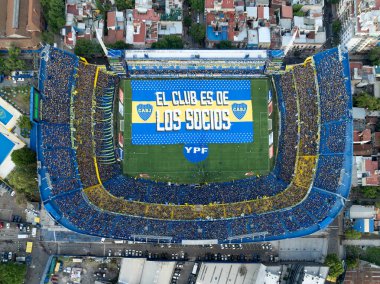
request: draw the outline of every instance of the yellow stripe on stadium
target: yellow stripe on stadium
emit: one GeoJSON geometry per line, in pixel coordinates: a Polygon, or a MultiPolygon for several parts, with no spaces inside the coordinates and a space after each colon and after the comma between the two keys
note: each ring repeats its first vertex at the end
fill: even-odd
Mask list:
{"type": "Polygon", "coordinates": [[[97,177],[100,185],[102,185],[102,182],[100,176],[98,167],[97,162],[97,160],[95,156],[94,159],[94,164],[97,177]]]}
{"type": "Polygon", "coordinates": [[[241,100],[237,101],[229,101],[229,105],[225,106],[217,106],[215,101],[211,106],[201,106],[199,101],[196,105],[173,106],[172,102],[168,102],[169,106],[156,106],[156,103],[153,101],[148,101],[132,102],[132,123],[156,123],[156,111],[160,111],[161,122],[163,122],[163,118],[165,110],[180,110],[181,112],[180,118],[181,122],[185,122],[185,114],[187,109],[192,109],[207,110],[205,109],[214,110],[229,110],[229,117],[231,122],[249,122],[253,121],[252,104],[250,100],[241,100]],[[245,103],[247,107],[246,113],[244,117],[240,120],[234,116],[233,111],[233,103],[240,104],[245,103]],[[140,116],[138,112],[138,105],[148,105],[152,106],[150,118],[144,121],[140,116]]]}

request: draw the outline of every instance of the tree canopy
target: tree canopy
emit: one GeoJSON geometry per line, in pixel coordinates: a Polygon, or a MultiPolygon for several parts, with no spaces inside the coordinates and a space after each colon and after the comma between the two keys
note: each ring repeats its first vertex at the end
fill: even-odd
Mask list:
{"type": "Polygon", "coordinates": [[[30,121],[28,117],[28,116],[23,115],[21,116],[20,117],[17,122],[18,126],[22,129],[31,130],[32,126],[30,121]]]}
{"type": "Polygon", "coordinates": [[[204,25],[200,24],[197,24],[195,23],[191,25],[190,30],[190,34],[193,38],[198,44],[202,44],[205,38],[206,29],[204,25]]]}
{"type": "Polygon", "coordinates": [[[123,41],[116,41],[116,42],[111,44],[107,44],[106,46],[111,49],[122,50],[128,49],[132,47],[132,45],[130,44],[128,44],[123,41]]]}
{"type": "Polygon", "coordinates": [[[204,11],[204,2],[206,1],[202,0],[189,0],[189,4],[192,9],[197,11],[200,12],[204,11]]]}
{"type": "Polygon", "coordinates": [[[23,147],[23,148],[16,150],[12,152],[11,157],[12,161],[14,162],[16,166],[21,166],[19,167],[26,166],[36,163],[36,153],[34,152],[30,149],[26,147],[23,147]]]}
{"type": "Polygon", "coordinates": [[[0,74],[10,75],[12,71],[24,70],[26,68],[25,61],[20,59],[19,57],[21,53],[21,49],[17,47],[13,44],[8,50],[8,56],[5,58],[0,58],[0,74]]]}
{"type": "Polygon", "coordinates": [[[115,0],[115,4],[118,11],[122,11],[128,9],[133,9],[134,7],[134,0],[115,0]]]}
{"type": "Polygon", "coordinates": [[[9,262],[5,263],[0,263],[0,283],[3,284],[20,284],[24,283],[25,279],[26,271],[26,265],[24,264],[20,264],[12,262],[9,262]]]}
{"type": "Polygon", "coordinates": [[[326,264],[329,268],[329,276],[335,278],[342,274],[344,271],[343,265],[342,262],[336,254],[328,254],[325,260],[325,266],[326,264]]]}
{"type": "Polygon", "coordinates": [[[58,33],[63,26],[64,26],[66,21],[65,18],[65,1],[61,0],[41,0],[41,4],[43,9],[46,22],[47,22],[48,30],[53,32],[54,33],[58,33]]]}
{"type": "Polygon", "coordinates": [[[74,49],[74,53],[79,56],[86,57],[92,57],[96,56],[103,55],[103,51],[100,45],[99,44],[88,39],[79,39],[76,44],[74,49]]]}
{"type": "Polygon", "coordinates": [[[345,237],[348,239],[360,239],[362,235],[361,233],[353,229],[350,229],[345,232],[345,237]]]}
{"type": "Polygon", "coordinates": [[[363,194],[366,198],[370,198],[373,199],[377,198],[377,197],[380,192],[380,191],[379,187],[373,186],[365,186],[361,189],[363,194]]]}
{"type": "Polygon", "coordinates": [[[39,201],[39,196],[37,178],[37,168],[35,164],[26,166],[16,166],[14,170],[8,175],[8,181],[10,185],[14,188],[18,195],[23,195],[27,200],[32,201],[39,201]]]}
{"type": "Polygon", "coordinates": [[[369,60],[371,61],[372,65],[380,65],[380,46],[377,46],[373,48],[372,49],[369,53],[369,60]]]}
{"type": "Polygon", "coordinates": [[[368,93],[363,92],[354,96],[354,106],[359,107],[365,108],[369,110],[380,110],[380,99],[376,98],[375,97],[368,94],[368,93]]]}
{"type": "Polygon", "coordinates": [[[216,44],[216,48],[219,49],[232,49],[233,47],[232,42],[227,40],[224,40],[220,41],[220,42],[216,44]]]}
{"type": "Polygon", "coordinates": [[[183,43],[182,38],[179,37],[174,35],[168,35],[166,36],[165,36],[160,40],[152,44],[152,48],[155,49],[183,49],[183,43]]]}
{"type": "Polygon", "coordinates": [[[347,268],[350,269],[354,269],[358,267],[359,263],[359,258],[354,257],[350,257],[346,259],[347,268]]]}

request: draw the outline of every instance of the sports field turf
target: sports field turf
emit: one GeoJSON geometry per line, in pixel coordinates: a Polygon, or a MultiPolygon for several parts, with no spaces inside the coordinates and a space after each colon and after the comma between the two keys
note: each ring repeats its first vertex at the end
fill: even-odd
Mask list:
{"type": "Polygon", "coordinates": [[[177,183],[199,183],[223,181],[230,181],[244,178],[247,172],[253,172],[255,175],[268,173],[273,162],[269,162],[268,145],[268,118],[267,97],[268,91],[271,86],[269,79],[251,79],[251,93],[254,128],[254,142],[241,144],[208,144],[209,150],[209,155],[205,161],[195,164],[188,162],[183,154],[183,144],[179,145],[149,145],[147,146],[131,144],[131,110],[132,106],[131,95],[131,85],[130,80],[123,80],[120,85],[124,92],[124,150],[123,173],[127,175],[136,177],[142,174],[147,174],[152,180],[169,181],[177,183]]]}

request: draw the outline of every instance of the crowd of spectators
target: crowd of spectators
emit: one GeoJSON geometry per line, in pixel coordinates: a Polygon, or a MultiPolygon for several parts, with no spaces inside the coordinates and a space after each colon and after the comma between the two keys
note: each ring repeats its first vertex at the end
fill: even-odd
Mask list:
{"type": "Polygon", "coordinates": [[[345,80],[349,80],[344,75],[344,70],[342,62],[340,61],[339,50],[335,48],[324,52],[323,54],[319,53],[314,56],[315,68],[316,68],[319,87],[320,97],[321,123],[333,121],[337,121],[348,116],[348,112],[350,101],[350,95],[347,89],[345,80]]]}
{"type": "Polygon", "coordinates": [[[299,101],[299,112],[300,136],[299,155],[317,155],[318,137],[318,119],[319,115],[318,110],[318,104],[315,75],[315,70],[310,62],[303,65],[298,65],[293,68],[296,91],[299,101]]]}
{"type": "Polygon", "coordinates": [[[56,49],[51,49],[46,63],[46,67],[44,71],[45,80],[44,81],[43,98],[41,102],[41,116],[44,121],[54,123],[70,123],[70,110],[68,107],[70,104],[71,92],[74,81],[75,68],[77,67],[78,59],[72,54],[56,49]]]}
{"type": "Polygon", "coordinates": [[[94,110],[93,108],[94,88],[94,83],[97,70],[97,66],[80,62],[78,69],[78,75],[76,87],[73,97],[73,121],[75,145],[79,171],[80,176],[84,187],[87,187],[95,185],[99,183],[96,172],[94,160],[93,133],[93,127],[92,118],[94,110]]]}
{"type": "MultiPolygon", "coordinates": [[[[176,242],[185,239],[225,239],[229,237],[250,238],[254,235],[268,238],[284,236],[288,233],[306,229],[324,220],[337,202],[337,197],[322,190],[333,191],[339,186],[340,176],[344,160],[343,155],[322,155],[316,161],[317,137],[311,130],[318,131],[317,116],[313,118],[306,117],[306,113],[317,114],[318,110],[314,70],[311,65],[302,66],[275,78],[281,113],[281,134],[278,157],[274,173],[261,177],[254,177],[232,182],[203,185],[173,185],[122,176],[115,161],[112,119],[113,85],[117,79],[100,71],[95,66],[82,63],[77,66],[68,64],[66,53],[51,49],[52,53],[45,65],[47,70],[44,83],[43,106],[43,117],[52,116],[42,120],[41,127],[42,167],[46,168],[51,181],[54,200],[49,200],[75,230],[96,235],[118,238],[166,238],[176,242]],[[57,99],[55,89],[50,83],[57,80],[57,88],[61,91],[65,88],[67,97],[57,99]],[[302,155],[311,155],[311,157],[297,157],[297,146],[300,141],[308,141],[301,150],[302,155]],[[99,173],[104,185],[99,184],[96,172],[94,157],[98,158],[99,173]],[[316,162],[318,166],[314,183],[315,188],[309,189],[312,184],[316,162]],[[71,69],[53,75],[52,71],[64,68],[71,69]],[[298,110],[297,101],[302,104],[298,110]],[[73,84],[76,71],[75,89],[73,84]],[[306,80],[309,75],[313,80],[306,80]],[[60,64],[65,66],[53,67],[60,64]],[[73,149],[71,136],[74,142],[73,149]]],[[[330,106],[321,102],[321,107],[326,106],[328,111],[322,114],[322,122],[329,122],[344,117],[328,113],[330,106]]],[[[322,82],[321,95],[342,87],[322,82]]],[[[326,66],[332,80],[341,67],[326,66]]],[[[338,151],[343,146],[328,142],[329,151],[338,151]]],[[[335,128],[340,129],[340,124],[334,122],[329,129],[330,135],[335,128]]],[[[336,53],[326,53],[326,57],[336,58],[336,53]]],[[[320,57],[317,67],[325,59],[320,57]]],[[[338,108],[345,104],[340,101],[338,108]]],[[[334,64],[341,65],[339,60],[334,64]]],[[[344,95],[338,98],[344,100],[344,95]]]]}
{"type": "Polygon", "coordinates": [[[275,170],[280,178],[289,184],[294,174],[294,170],[296,158],[298,139],[298,113],[296,97],[296,92],[293,79],[293,72],[291,71],[284,74],[280,77],[275,77],[276,88],[279,100],[279,106],[281,114],[281,134],[279,144],[277,161],[275,170]]]}
{"type": "Polygon", "coordinates": [[[321,152],[326,154],[331,153],[344,153],[346,148],[347,126],[347,121],[341,121],[339,122],[331,123],[322,125],[321,130],[321,138],[320,142],[321,152]]]}

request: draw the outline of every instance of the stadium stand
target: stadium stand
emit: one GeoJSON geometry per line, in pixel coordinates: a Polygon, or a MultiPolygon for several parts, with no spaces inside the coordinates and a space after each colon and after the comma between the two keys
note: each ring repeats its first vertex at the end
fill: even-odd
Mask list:
{"type": "MultiPolygon", "coordinates": [[[[317,54],[300,65],[293,66],[281,75],[276,74],[272,76],[277,95],[281,117],[281,125],[278,154],[274,170],[268,175],[230,182],[201,185],[171,185],[123,176],[115,156],[113,120],[115,87],[119,79],[100,67],[89,64],[70,54],[55,48],[47,47],[42,50],[39,78],[40,104],[40,120],[32,122],[37,124],[39,188],[45,207],[54,219],[65,227],[80,233],[98,236],[130,240],[179,242],[191,240],[217,240],[221,242],[249,242],[281,239],[308,235],[329,225],[343,207],[345,199],[348,195],[351,182],[352,154],[352,106],[347,55],[336,48],[317,54]]],[[[162,66],[162,61],[144,59],[144,68],[136,68],[143,63],[135,59],[128,67],[131,75],[176,76],[180,74],[195,74],[200,76],[221,74],[231,76],[245,74],[252,76],[258,72],[263,76],[264,69],[247,69],[245,64],[229,66],[231,61],[224,63],[218,58],[193,68],[189,64],[162,66]],[[210,67],[219,67],[223,72],[209,72],[210,67]]]]}

